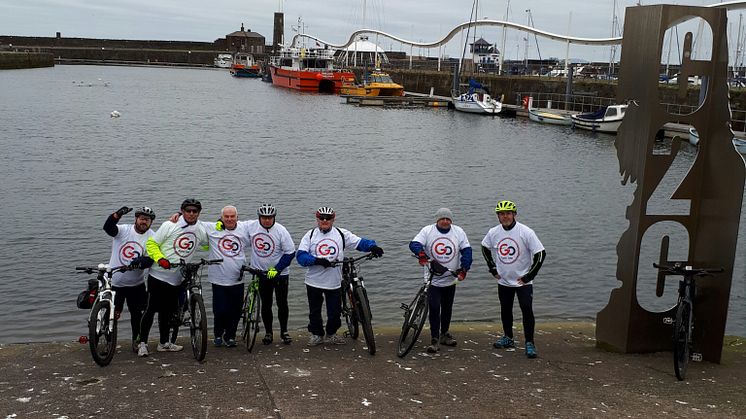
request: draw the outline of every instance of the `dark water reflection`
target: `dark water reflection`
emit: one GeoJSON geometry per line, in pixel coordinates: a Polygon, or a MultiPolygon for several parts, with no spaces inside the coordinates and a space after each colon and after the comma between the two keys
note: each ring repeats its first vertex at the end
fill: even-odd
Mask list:
{"type": "MultiPolygon", "coordinates": [[[[455,321],[492,320],[499,318],[495,282],[488,275],[477,248],[487,230],[496,223],[493,208],[497,199],[510,198],[519,204],[519,219],[535,229],[547,249],[548,259],[535,284],[535,310],[538,319],[594,319],[617,283],[615,246],[626,225],[624,209],[632,200],[633,186],[622,186],[612,137],[535,124],[523,119],[482,118],[434,109],[397,110],[355,107],[343,104],[339,97],[298,94],[253,80],[237,80],[220,71],[176,69],[61,66],[51,69],[0,72],[0,123],[2,127],[0,165],[0,230],[5,244],[0,252],[0,343],[71,339],[85,333],[86,312],[76,309],[73,301],[86,279],[74,273],[73,266],[107,261],[110,241],[101,228],[107,215],[121,205],[150,205],[158,212],[157,225],[186,197],[196,197],[204,203],[203,219],[215,219],[223,205],[236,204],[242,217],[251,219],[259,203],[271,201],[279,208],[279,218],[297,242],[314,223],[313,212],[320,205],[331,205],[339,212],[337,224],[381,243],[386,257],[363,266],[376,324],[396,325],[400,321],[399,303],[409,300],[419,285],[420,271],[406,245],[441,205],[450,207],[475,248],[475,268],[456,293],[455,321]],[[119,110],[122,118],[109,118],[112,110],[119,110]]],[[[743,217],[727,332],[746,336],[744,226],[743,217]]],[[[301,267],[291,266],[291,327],[305,328],[307,309],[301,267]]],[[[695,152],[687,148],[680,170],[685,171],[695,152]]],[[[643,300],[653,292],[641,291],[643,300]]],[[[663,305],[673,302],[668,294],[663,305]]]]}

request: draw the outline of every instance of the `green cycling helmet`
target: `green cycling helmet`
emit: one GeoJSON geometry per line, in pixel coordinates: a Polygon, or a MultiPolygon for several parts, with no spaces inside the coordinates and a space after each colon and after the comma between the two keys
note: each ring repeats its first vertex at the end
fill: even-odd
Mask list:
{"type": "Polygon", "coordinates": [[[511,201],[505,200],[501,201],[499,201],[496,206],[495,211],[496,213],[509,211],[516,212],[517,212],[517,207],[515,203],[511,201]]]}

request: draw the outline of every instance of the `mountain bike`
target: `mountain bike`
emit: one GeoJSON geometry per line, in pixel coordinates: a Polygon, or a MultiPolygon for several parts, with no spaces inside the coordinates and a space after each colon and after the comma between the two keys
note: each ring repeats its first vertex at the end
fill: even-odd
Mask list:
{"type": "MultiPolygon", "coordinates": [[[[223,259],[206,260],[202,258],[199,262],[187,263],[182,259],[179,263],[171,264],[171,268],[180,267],[182,276],[184,279],[182,285],[185,295],[184,301],[179,305],[179,309],[176,314],[174,335],[180,326],[188,326],[190,331],[190,341],[195,359],[201,363],[204,359],[206,354],[208,333],[207,326],[207,319],[205,307],[202,295],[202,289],[201,278],[203,274],[204,266],[222,263],[223,259]]],[[[172,340],[175,340],[175,336],[172,336],[172,340]]]]}
{"type": "Polygon", "coordinates": [[[127,266],[112,267],[107,264],[100,264],[96,267],[78,267],[74,268],[84,274],[97,274],[97,279],[89,281],[89,295],[84,298],[93,298],[92,304],[88,322],[89,334],[88,341],[93,360],[100,366],[106,366],[111,362],[116,351],[117,331],[117,321],[115,317],[115,308],[114,304],[116,292],[111,289],[111,281],[113,273],[126,271],[132,269],[127,266]]]}
{"type": "Polygon", "coordinates": [[[247,349],[250,353],[254,346],[260,328],[261,318],[261,299],[259,293],[259,274],[266,275],[267,272],[242,265],[240,282],[243,277],[244,272],[248,272],[252,274],[252,279],[246,288],[242,310],[242,339],[245,343],[247,349]]]}
{"type": "MultiPolygon", "coordinates": [[[[458,274],[456,271],[451,270],[434,260],[429,259],[427,264],[428,272],[427,278],[409,305],[402,303],[400,308],[404,310],[404,320],[398,342],[397,351],[397,355],[401,358],[405,357],[416,343],[423,328],[428,315],[429,307],[428,295],[432,282],[433,277],[436,275],[440,276],[447,272],[456,278],[458,274]]],[[[457,278],[454,283],[458,282],[457,278]]]]}
{"type": "Polygon", "coordinates": [[[364,336],[370,355],[375,354],[376,348],[374,333],[372,327],[372,315],[367,295],[367,291],[364,285],[363,277],[358,275],[358,268],[356,263],[365,260],[369,260],[373,258],[371,252],[356,258],[348,257],[341,261],[332,262],[334,266],[342,264],[342,278],[341,285],[342,291],[341,296],[342,300],[341,311],[345,319],[347,327],[345,335],[355,340],[359,337],[359,328],[362,326],[364,336]]]}
{"type": "Polygon", "coordinates": [[[692,337],[694,326],[694,306],[696,290],[695,278],[707,276],[723,272],[723,268],[695,268],[683,262],[671,262],[664,264],[652,263],[659,270],[658,279],[658,296],[662,295],[662,285],[666,275],[678,275],[684,277],[679,282],[678,297],[675,320],[669,317],[664,318],[664,323],[674,325],[673,340],[674,371],[678,380],[684,380],[686,375],[689,360],[699,361],[703,360],[701,354],[693,352],[692,337]]]}

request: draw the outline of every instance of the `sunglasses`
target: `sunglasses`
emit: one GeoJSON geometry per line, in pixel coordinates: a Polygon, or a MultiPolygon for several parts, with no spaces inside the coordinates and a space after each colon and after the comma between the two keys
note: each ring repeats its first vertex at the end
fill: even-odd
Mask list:
{"type": "Polygon", "coordinates": [[[317,219],[325,221],[333,220],[334,219],[334,215],[329,215],[323,214],[317,216],[317,219]]]}
{"type": "Polygon", "coordinates": [[[183,212],[188,213],[198,213],[201,211],[195,208],[185,208],[183,211],[183,212]]]}

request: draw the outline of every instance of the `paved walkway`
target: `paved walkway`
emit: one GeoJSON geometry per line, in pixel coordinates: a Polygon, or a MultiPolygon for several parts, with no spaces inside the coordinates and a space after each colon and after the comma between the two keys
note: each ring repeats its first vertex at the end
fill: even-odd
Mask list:
{"type": "Polygon", "coordinates": [[[136,358],[125,341],[110,366],[102,368],[93,363],[87,346],[76,343],[53,343],[0,346],[0,417],[87,417],[91,415],[117,417],[353,417],[620,417],[746,417],[746,339],[727,338],[722,364],[698,363],[691,365],[687,381],[678,382],[673,374],[671,353],[632,355],[609,353],[595,348],[593,325],[587,323],[539,324],[536,338],[540,358],[528,360],[520,347],[514,351],[493,349],[491,345],[497,333],[495,324],[457,325],[453,331],[459,345],[429,356],[419,344],[405,360],[395,355],[396,329],[376,329],[379,352],[373,357],[357,342],[343,346],[306,348],[306,333],[295,332],[293,345],[258,345],[252,354],[241,348],[209,348],[205,363],[195,363],[188,348],[179,353],[154,353],[148,358],[136,358]]]}

